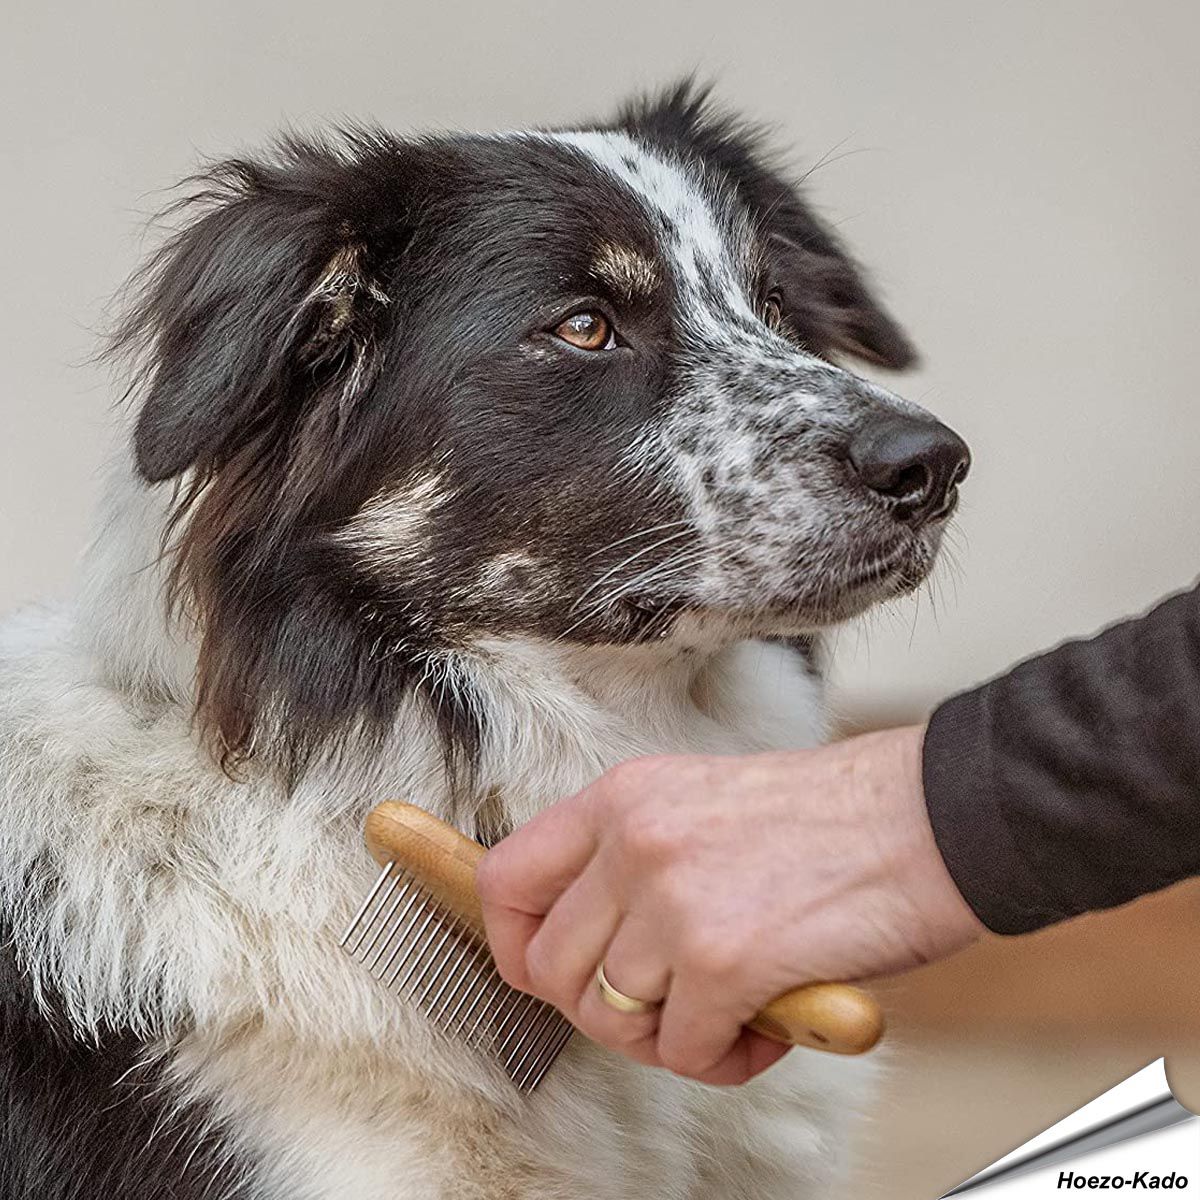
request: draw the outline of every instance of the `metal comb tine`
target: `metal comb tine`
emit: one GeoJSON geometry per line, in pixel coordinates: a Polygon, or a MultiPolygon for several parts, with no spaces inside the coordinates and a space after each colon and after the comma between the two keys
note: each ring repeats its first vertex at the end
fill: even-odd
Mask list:
{"type": "Polygon", "coordinates": [[[422,979],[429,968],[430,963],[436,961],[436,956],[449,933],[442,925],[443,912],[439,907],[435,907],[432,914],[439,922],[425,939],[404,976],[396,985],[399,990],[404,991],[411,983],[414,988],[422,979]],[[435,943],[440,928],[442,937],[435,943]]]}
{"type": "Polygon", "coordinates": [[[470,968],[474,981],[471,989],[460,998],[451,1016],[452,1027],[461,1033],[465,1033],[468,1020],[486,991],[496,973],[495,965],[484,947],[477,947],[470,968]]]}
{"type": "Polygon", "coordinates": [[[393,925],[386,936],[378,954],[375,963],[370,969],[372,976],[378,980],[382,980],[385,972],[395,957],[401,950],[405,943],[406,932],[401,926],[393,925]]]}
{"type": "Polygon", "coordinates": [[[446,1000],[439,1017],[448,1031],[459,1031],[458,1018],[463,1006],[474,990],[469,986],[464,989],[462,985],[470,982],[473,978],[478,979],[478,968],[476,962],[472,960],[465,964],[454,987],[446,1000]],[[454,1008],[447,1013],[446,1010],[454,1002],[454,1008]]]}
{"type": "Polygon", "coordinates": [[[394,947],[398,935],[401,942],[403,938],[403,918],[412,905],[413,898],[420,895],[420,886],[410,879],[406,879],[396,897],[395,902],[386,917],[377,917],[381,922],[383,937],[379,940],[372,958],[367,963],[365,953],[363,959],[369,971],[378,977],[380,966],[389,947],[394,947]]]}
{"type": "Polygon", "coordinates": [[[564,1026],[558,1038],[551,1046],[548,1052],[544,1055],[540,1066],[525,1085],[528,1091],[534,1090],[569,1041],[574,1031],[572,1026],[564,1021],[564,1026]]]}
{"type": "Polygon", "coordinates": [[[527,1032],[510,1051],[507,1059],[511,1074],[515,1080],[520,1072],[531,1060],[531,1055],[535,1058],[550,1038],[553,1024],[553,1013],[544,1005],[539,1003],[528,1021],[527,1032]],[[524,1049],[519,1058],[516,1056],[524,1044],[524,1049]]]}
{"type": "Polygon", "coordinates": [[[563,1037],[547,1056],[540,1066],[523,1085],[524,1090],[531,1092],[537,1089],[541,1081],[549,1069],[554,1063],[569,1039],[569,1035],[563,1037]]]}
{"type": "MultiPolygon", "coordinates": [[[[475,965],[481,976],[476,982],[474,993],[470,991],[464,993],[450,1019],[453,1027],[460,1032],[465,1032],[467,1021],[485,994],[490,980],[496,973],[495,965],[477,953],[475,965]],[[464,1012],[459,1013],[468,998],[472,1001],[464,1012]]],[[[467,1041],[471,1036],[467,1034],[467,1041]]]]}
{"type": "Polygon", "coordinates": [[[392,879],[396,873],[395,863],[389,863],[384,866],[375,880],[371,890],[352,923],[351,927],[361,929],[373,922],[374,916],[373,908],[377,912],[377,906],[381,903],[385,887],[392,879]]]}
{"type": "Polygon", "coordinates": [[[574,1032],[574,1027],[564,1021],[562,1029],[543,1055],[528,1079],[526,1085],[531,1090],[536,1088],[547,1071],[556,1060],[569,1042],[574,1032]]]}
{"type": "Polygon", "coordinates": [[[526,1044],[531,1036],[535,1038],[540,1031],[538,1020],[541,1010],[541,1002],[529,996],[533,1003],[523,1007],[517,1025],[504,1040],[504,1044],[496,1053],[504,1056],[504,1068],[510,1075],[525,1062],[533,1043],[526,1044]],[[512,1041],[512,1034],[522,1031],[520,1036],[511,1048],[505,1055],[505,1047],[512,1041]],[[516,1058],[523,1045],[526,1050],[521,1057],[516,1058]]]}
{"type": "Polygon", "coordinates": [[[494,1051],[508,1075],[515,1079],[516,1071],[525,1060],[541,1029],[541,1015],[540,1002],[535,1001],[532,1005],[527,1005],[522,1008],[515,1028],[509,1032],[501,1048],[494,1051]],[[521,1035],[513,1042],[513,1035],[521,1035]]]}
{"type": "MultiPolygon", "coordinates": [[[[435,908],[428,908],[425,914],[424,919],[411,935],[413,939],[385,982],[388,987],[393,987],[401,971],[412,956],[414,951],[418,951],[418,959],[424,948],[421,940],[430,924],[437,914],[435,908]]],[[[422,903],[426,902],[424,897],[422,903]]]]}
{"type": "Polygon", "coordinates": [[[428,909],[426,895],[421,891],[415,891],[412,904],[406,906],[404,915],[407,919],[408,913],[413,912],[411,925],[396,928],[399,936],[388,958],[376,974],[376,978],[390,988],[404,965],[418,947],[421,935],[432,919],[432,915],[428,909]],[[424,921],[419,920],[424,915],[424,921]]]}
{"type": "Polygon", "coordinates": [[[444,988],[444,977],[448,969],[450,958],[463,936],[460,924],[449,911],[443,910],[445,929],[443,936],[430,951],[426,964],[413,980],[412,985],[414,1002],[428,1014],[430,1013],[430,993],[441,981],[444,988]],[[423,984],[419,996],[416,991],[417,987],[423,984]]]}
{"type": "Polygon", "coordinates": [[[414,1001],[418,1006],[423,1006],[429,989],[437,981],[443,947],[453,936],[453,927],[449,926],[443,929],[442,937],[430,951],[423,966],[412,981],[414,1001]],[[419,996],[415,995],[416,988],[425,981],[425,988],[419,996]]]}
{"type": "Polygon", "coordinates": [[[479,1035],[479,1026],[487,1012],[489,1005],[494,1002],[497,996],[505,986],[499,977],[497,969],[493,963],[488,979],[481,987],[477,1000],[485,1000],[471,1027],[467,1034],[468,1039],[473,1040],[479,1035]],[[496,980],[490,991],[486,990],[491,980],[496,980]]]}
{"type": "Polygon", "coordinates": [[[421,1012],[436,1028],[493,1057],[520,1093],[535,1088],[571,1036],[572,1028],[556,1010],[538,998],[514,989],[501,977],[482,932],[444,902],[400,863],[392,861],[381,869],[370,890],[339,940],[339,945],[385,987],[421,1012]]]}
{"type": "Polygon", "coordinates": [[[366,961],[382,935],[385,941],[394,927],[391,919],[402,900],[404,892],[409,882],[402,872],[396,871],[393,876],[392,882],[372,920],[374,930],[368,943],[360,948],[361,960],[368,965],[368,970],[373,969],[376,960],[366,961]],[[383,913],[386,906],[387,912],[383,913]]]}
{"type": "Polygon", "coordinates": [[[446,970],[446,978],[442,987],[430,1002],[430,1014],[443,1025],[450,1026],[447,1011],[458,995],[463,984],[472,977],[475,970],[475,946],[468,937],[461,940],[458,956],[446,970]]]}
{"type": "MultiPolygon", "coordinates": [[[[421,939],[426,936],[425,931],[430,925],[433,917],[427,913],[424,920],[414,931],[408,931],[412,938],[403,944],[403,953],[398,956],[386,976],[380,976],[381,981],[390,989],[401,995],[401,973],[414,956],[419,960],[428,942],[421,939]]],[[[427,936],[432,936],[436,930],[435,926],[427,936]]]]}
{"type": "Polygon", "coordinates": [[[340,947],[350,949],[348,943],[360,921],[362,921],[390,874],[393,864],[389,862],[382,870],[366,899],[363,903],[346,929],[339,942],[340,947]]]}
{"type": "Polygon", "coordinates": [[[385,929],[385,925],[380,922],[381,913],[400,883],[401,879],[400,875],[389,868],[389,878],[388,885],[381,894],[378,900],[378,906],[365,923],[363,931],[364,937],[370,934],[370,940],[365,943],[361,937],[356,945],[354,953],[363,962],[373,945],[375,940],[385,929]]]}
{"type": "Polygon", "coordinates": [[[381,966],[373,973],[377,979],[382,979],[391,966],[396,956],[403,947],[409,931],[404,924],[408,914],[415,906],[423,901],[423,892],[418,885],[413,891],[403,909],[392,924],[392,931],[389,935],[388,942],[394,944],[391,952],[381,966]]]}
{"type": "Polygon", "coordinates": [[[412,906],[414,900],[420,893],[419,885],[410,880],[406,880],[397,894],[395,902],[386,915],[377,912],[376,917],[382,935],[361,955],[360,960],[366,965],[369,972],[378,978],[381,966],[390,949],[394,952],[397,939],[403,940],[404,929],[403,918],[412,906]],[[372,948],[374,953],[369,953],[372,948]]]}
{"type": "Polygon", "coordinates": [[[448,997],[445,992],[453,980],[461,980],[464,963],[471,955],[474,944],[469,930],[461,920],[455,920],[455,931],[460,940],[457,957],[447,967],[442,985],[429,1002],[428,1011],[432,1019],[439,1020],[444,1013],[443,996],[447,1005],[454,994],[452,990],[448,997]]]}
{"type": "MultiPolygon", "coordinates": [[[[520,1002],[520,996],[499,977],[488,998],[488,1006],[491,1010],[490,1031],[487,1038],[494,1049],[513,1012],[520,1002]]],[[[480,1030],[480,1036],[484,1037],[484,1031],[480,1030]]]]}
{"type": "Polygon", "coordinates": [[[536,1007],[538,1002],[533,996],[526,994],[514,993],[514,1003],[510,1005],[509,1011],[500,1023],[501,1029],[505,1023],[512,1023],[503,1042],[496,1047],[497,1055],[503,1055],[511,1040],[524,1026],[525,1033],[512,1049],[511,1053],[515,1053],[529,1033],[529,1027],[526,1023],[530,1014],[536,1007]],[[520,999],[524,999],[524,1005],[520,1004],[520,999]]]}
{"type": "Polygon", "coordinates": [[[542,1010],[541,1019],[543,1023],[544,1036],[540,1037],[537,1044],[532,1048],[532,1056],[526,1065],[527,1069],[534,1068],[544,1053],[554,1044],[560,1033],[564,1033],[569,1037],[574,1028],[563,1014],[546,1002],[540,1002],[542,1010]]]}
{"type": "Polygon", "coordinates": [[[358,937],[355,941],[351,952],[360,962],[366,963],[376,939],[381,935],[386,939],[392,927],[385,917],[385,909],[393,897],[403,896],[406,885],[401,872],[393,870],[389,886],[382,891],[373,909],[367,911],[361,923],[362,928],[358,937]]]}
{"type": "Polygon", "coordinates": [[[561,1018],[559,1014],[547,1006],[543,1006],[539,1034],[533,1043],[527,1049],[519,1062],[511,1070],[513,1080],[520,1087],[524,1087],[546,1048],[552,1044],[560,1028],[559,1022],[561,1018]]]}

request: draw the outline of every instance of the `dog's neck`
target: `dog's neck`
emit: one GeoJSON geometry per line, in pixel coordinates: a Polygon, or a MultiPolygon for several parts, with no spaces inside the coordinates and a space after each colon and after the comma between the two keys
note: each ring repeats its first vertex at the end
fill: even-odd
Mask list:
{"type": "MultiPolygon", "coordinates": [[[[817,741],[821,733],[819,684],[799,671],[788,682],[777,712],[763,706],[760,687],[747,688],[751,676],[765,674],[765,658],[786,652],[685,625],[667,641],[631,646],[580,646],[519,637],[481,637],[433,662],[434,686],[460,687],[480,709],[482,741],[467,791],[450,787],[430,701],[421,695],[407,696],[399,705],[389,735],[365,740],[359,754],[353,735],[341,739],[313,767],[334,804],[391,795],[411,798],[480,836],[492,836],[526,820],[551,801],[580,788],[620,760],[651,753],[730,752],[817,741]]],[[[164,611],[164,578],[169,565],[160,546],[171,498],[168,489],[145,489],[119,467],[109,480],[100,531],[86,559],[80,614],[82,633],[110,684],[133,696],[190,708],[194,700],[196,652],[194,631],[164,611]]]]}
{"type": "Polygon", "coordinates": [[[252,760],[243,779],[229,779],[203,751],[189,722],[194,697],[195,650],[185,630],[170,626],[163,611],[161,537],[167,500],[123,477],[111,490],[75,607],[33,613],[11,628],[10,703],[0,715],[0,795],[4,796],[0,909],[13,915],[13,938],[25,962],[40,964],[39,986],[61,997],[81,1030],[130,1024],[151,1034],[182,1027],[232,1030],[251,1018],[322,1040],[386,1042],[383,1033],[403,1010],[380,1003],[363,972],[347,970],[335,940],[369,886],[374,867],[361,844],[367,809],[386,798],[413,800],[479,838],[494,838],[631,756],[668,753],[722,754],[813,745],[823,734],[820,686],[791,649],[767,642],[604,649],[509,638],[480,640],[456,660],[481,711],[482,738],[472,787],[466,795],[450,788],[435,716],[425,695],[405,695],[384,738],[341,737],[290,789],[252,760]],[[56,864],[49,908],[27,904],[27,880],[43,878],[49,863],[56,864]],[[54,943],[63,928],[71,931],[68,946],[54,943]]]}

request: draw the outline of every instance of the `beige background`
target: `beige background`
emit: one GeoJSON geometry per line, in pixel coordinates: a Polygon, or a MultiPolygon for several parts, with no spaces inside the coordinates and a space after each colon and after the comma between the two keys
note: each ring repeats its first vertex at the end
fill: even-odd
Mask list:
{"type": "Polygon", "coordinates": [[[1196,471],[1200,242],[1200,6],[1181,3],[784,3],[706,3],[494,4],[127,3],[26,7],[8,18],[0,83],[5,184],[0,189],[4,435],[0,447],[0,608],[64,586],[87,521],[111,393],[102,374],[86,364],[107,299],[139,257],[144,219],[200,157],[255,145],[283,123],[370,116],[395,127],[503,127],[604,113],[624,94],[695,69],[719,79],[722,98],[775,126],[799,169],[826,158],[810,189],[869,266],[925,354],[925,368],[899,385],[962,430],[977,454],[959,525],[957,574],[944,565],[933,595],[904,602],[840,637],[848,712],[916,708],[1069,633],[1086,631],[1191,580],[1200,562],[1200,472],[1196,471]]]}
{"type": "MultiPolygon", "coordinates": [[[[107,299],[139,257],[144,219],[200,157],[254,145],[283,123],[370,116],[393,126],[507,127],[603,113],[623,94],[695,69],[718,78],[723,99],[776,126],[798,169],[824,158],[810,189],[864,260],[925,353],[925,369],[897,385],[963,431],[977,455],[956,538],[959,573],[943,570],[934,598],[905,602],[840,636],[839,706],[855,722],[920,712],[943,695],[1071,632],[1085,632],[1191,581],[1198,569],[1200,249],[1200,6],[1188,3],[919,2],[747,3],[743,0],[572,4],[233,3],[24,6],[7,16],[0,65],[2,128],[0,339],[4,374],[0,447],[0,610],[65,587],[86,529],[113,392],[88,359],[107,299]]],[[[913,1030],[927,1029],[937,1053],[902,1054],[882,1131],[880,1195],[921,1197],[1040,1119],[1043,1108],[1086,1097],[1153,1054],[1180,1016],[1149,1018],[1136,998],[1101,1011],[1095,1034],[1080,1017],[1108,979],[1092,942],[1070,935],[1014,953],[988,951],[957,966],[950,981],[897,1001],[913,1030]],[[1052,1008],[1040,1034],[1054,1050],[1030,1052],[1029,1030],[1052,1008]],[[1047,981],[1060,989],[1044,1006],[1025,1002],[1047,981]],[[1082,961],[1093,973],[1063,976],[1063,964],[1082,961]],[[1009,991],[1026,999],[997,1013],[1009,991]]],[[[1170,953],[1195,942],[1193,896],[1104,936],[1153,947],[1157,930],[1185,925],[1170,953]]],[[[1178,961],[1157,981],[1154,952],[1141,964],[1147,999],[1184,994],[1178,961]]]]}

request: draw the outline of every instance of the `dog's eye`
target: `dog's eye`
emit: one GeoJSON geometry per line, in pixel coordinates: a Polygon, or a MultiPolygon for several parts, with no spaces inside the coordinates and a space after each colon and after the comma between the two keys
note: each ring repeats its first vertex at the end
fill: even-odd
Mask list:
{"type": "Polygon", "coordinates": [[[555,335],[567,343],[580,349],[591,351],[611,350],[616,345],[615,334],[611,323],[603,314],[592,311],[583,311],[570,316],[555,328],[555,335]]]}
{"type": "Polygon", "coordinates": [[[782,328],[783,320],[783,311],[782,298],[778,292],[771,292],[763,303],[762,320],[771,330],[777,332],[782,328]]]}

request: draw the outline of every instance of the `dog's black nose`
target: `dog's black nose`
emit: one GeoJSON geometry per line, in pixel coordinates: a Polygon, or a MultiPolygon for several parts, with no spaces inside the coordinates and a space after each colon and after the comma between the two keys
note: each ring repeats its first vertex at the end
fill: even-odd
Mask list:
{"type": "Polygon", "coordinates": [[[964,441],[949,428],[933,419],[894,413],[870,421],[853,436],[849,448],[849,461],[866,486],[892,501],[895,518],[913,525],[921,525],[949,514],[957,498],[957,485],[966,477],[970,464],[970,452],[964,441]]]}

